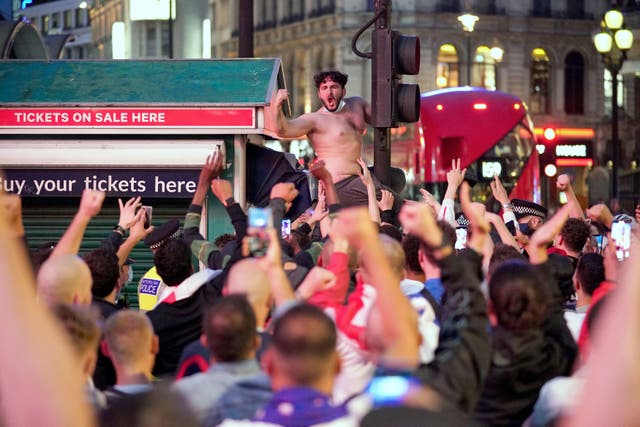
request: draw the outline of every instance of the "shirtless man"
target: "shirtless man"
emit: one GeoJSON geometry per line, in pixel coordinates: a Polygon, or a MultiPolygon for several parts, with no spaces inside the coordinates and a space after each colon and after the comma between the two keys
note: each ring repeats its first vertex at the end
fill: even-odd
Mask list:
{"type": "MultiPolygon", "coordinates": [[[[323,71],[314,76],[318,96],[323,106],[317,111],[305,114],[290,120],[285,117],[281,107],[284,101],[288,99],[289,94],[286,89],[280,89],[276,95],[273,108],[277,110],[276,123],[276,132],[279,137],[288,138],[298,138],[306,136],[310,141],[319,159],[324,161],[326,167],[331,174],[342,206],[367,205],[367,191],[359,176],[361,168],[357,161],[361,156],[363,135],[367,124],[371,123],[371,106],[361,97],[345,97],[348,76],[337,71],[323,71]]],[[[376,189],[384,188],[377,178],[373,176],[376,189]]]]}

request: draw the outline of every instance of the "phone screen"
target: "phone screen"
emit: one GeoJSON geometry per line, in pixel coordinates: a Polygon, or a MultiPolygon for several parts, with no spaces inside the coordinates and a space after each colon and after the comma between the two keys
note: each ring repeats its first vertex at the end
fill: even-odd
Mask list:
{"type": "Polygon", "coordinates": [[[564,191],[560,191],[562,192],[559,192],[559,203],[562,204],[566,204],[567,202],[567,197],[565,192],[564,191]]]}
{"type": "Polygon", "coordinates": [[[269,240],[265,231],[269,229],[273,228],[273,221],[271,209],[269,208],[250,207],[248,211],[248,227],[247,231],[248,237],[248,248],[250,256],[261,257],[265,255],[269,246],[269,240]]]}
{"type": "Polygon", "coordinates": [[[616,248],[616,255],[618,260],[621,261],[629,257],[630,253],[631,231],[631,224],[619,221],[612,224],[611,233],[611,237],[614,241],[616,248]]]}
{"type": "Polygon", "coordinates": [[[288,239],[291,235],[291,220],[289,219],[283,219],[281,225],[281,234],[283,239],[288,239]]]}
{"type": "Polygon", "coordinates": [[[467,239],[467,231],[466,227],[459,227],[457,228],[456,229],[456,238],[455,249],[457,250],[461,250],[465,248],[466,247],[467,239]]]}
{"type": "Polygon", "coordinates": [[[152,214],[153,210],[152,206],[142,206],[141,208],[144,210],[145,214],[145,218],[144,227],[147,228],[152,224],[152,214]]]}

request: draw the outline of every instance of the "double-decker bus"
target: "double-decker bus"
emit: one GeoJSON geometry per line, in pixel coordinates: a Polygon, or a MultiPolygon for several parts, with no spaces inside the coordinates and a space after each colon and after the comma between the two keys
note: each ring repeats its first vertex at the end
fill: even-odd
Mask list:
{"type": "Polygon", "coordinates": [[[538,154],[536,148],[533,125],[522,101],[516,96],[502,92],[473,87],[456,87],[422,94],[420,120],[414,125],[414,136],[405,147],[413,147],[413,154],[410,158],[414,184],[423,185],[432,192],[441,195],[446,184],[446,174],[451,168],[452,159],[461,158],[461,167],[467,168],[467,178],[478,183],[473,190],[475,198],[480,201],[486,201],[491,193],[487,184],[497,173],[512,198],[522,198],[540,203],[540,178],[538,154]]]}

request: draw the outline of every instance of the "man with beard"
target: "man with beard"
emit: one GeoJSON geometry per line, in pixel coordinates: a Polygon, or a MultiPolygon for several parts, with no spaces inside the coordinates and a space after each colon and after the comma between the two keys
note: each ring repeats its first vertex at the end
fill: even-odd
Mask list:
{"type": "MultiPolygon", "coordinates": [[[[368,201],[367,190],[360,177],[362,170],[358,162],[362,154],[362,137],[366,129],[366,125],[371,123],[371,105],[362,98],[357,96],[345,98],[346,92],[347,75],[337,71],[323,71],[314,76],[318,96],[323,106],[315,112],[307,113],[290,120],[285,117],[281,107],[290,95],[286,89],[280,89],[277,93],[273,104],[277,136],[284,138],[296,138],[307,137],[311,143],[319,160],[323,160],[327,169],[331,174],[342,206],[367,205],[368,201]]],[[[372,175],[379,199],[381,188],[386,188],[372,175]]],[[[395,205],[399,205],[399,198],[394,194],[396,201],[395,205]]]]}

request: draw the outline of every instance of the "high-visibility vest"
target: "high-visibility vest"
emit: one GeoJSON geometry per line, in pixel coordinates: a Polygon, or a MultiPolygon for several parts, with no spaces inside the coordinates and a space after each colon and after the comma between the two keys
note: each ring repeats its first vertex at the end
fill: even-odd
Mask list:
{"type": "Polygon", "coordinates": [[[154,266],[148,270],[140,280],[138,287],[138,293],[139,309],[143,311],[150,311],[155,307],[159,295],[166,286],[157,272],[155,266],[154,266]]]}

